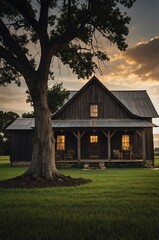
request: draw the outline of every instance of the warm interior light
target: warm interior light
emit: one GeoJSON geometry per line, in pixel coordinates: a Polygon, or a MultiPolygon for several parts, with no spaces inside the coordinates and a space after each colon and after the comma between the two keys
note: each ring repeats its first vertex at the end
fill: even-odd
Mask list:
{"type": "Polygon", "coordinates": [[[91,135],[90,138],[90,143],[97,143],[98,141],[98,136],[96,135],[91,135]]]}
{"type": "Polygon", "coordinates": [[[65,150],[65,135],[58,135],[57,138],[57,150],[65,150]]]}
{"type": "Polygon", "coordinates": [[[91,104],[90,107],[90,117],[98,117],[98,105],[96,104],[91,104]]]}
{"type": "Polygon", "coordinates": [[[122,135],[122,150],[129,150],[130,146],[130,136],[128,135],[122,135]]]}

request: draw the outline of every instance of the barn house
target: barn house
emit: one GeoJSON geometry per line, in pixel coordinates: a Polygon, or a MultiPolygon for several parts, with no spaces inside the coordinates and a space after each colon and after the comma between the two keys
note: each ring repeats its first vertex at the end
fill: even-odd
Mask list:
{"type": "MultiPolygon", "coordinates": [[[[152,118],[159,117],[146,91],[109,91],[96,77],[92,77],[78,92],[74,91],[70,92],[70,98],[58,112],[52,117],[52,126],[56,143],[56,162],[64,164],[71,163],[83,163],[86,169],[92,163],[99,164],[100,168],[104,168],[106,164],[123,162],[125,163],[148,162],[153,166],[154,158],[153,134],[152,130],[156,125],[152,123],[152,118]]],[[[34,119],[24,118],[18,118],[7,129],[11,134],[11,162],[27,161],[31,161],[32,147],[32,139],[34,128],[34,119]]]]}

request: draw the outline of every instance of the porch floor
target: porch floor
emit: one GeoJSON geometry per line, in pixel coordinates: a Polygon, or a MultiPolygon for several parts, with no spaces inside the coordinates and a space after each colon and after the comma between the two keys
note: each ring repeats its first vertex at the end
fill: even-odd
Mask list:
{"type": "Polygon", "coordinates": [[[112,160],[104,159],[85,159],[77,160],[73,159],[75,160],[56,160],[57,163],[133,163],[144,162],[144,160],[142,159],[110,159],[112,160]]]}

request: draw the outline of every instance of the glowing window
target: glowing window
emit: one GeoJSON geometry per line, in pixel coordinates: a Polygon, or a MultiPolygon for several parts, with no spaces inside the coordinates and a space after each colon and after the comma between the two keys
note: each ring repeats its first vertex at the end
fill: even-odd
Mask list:
{"type": "Polygon", "coordinates": [[[98,136],[97,135],[94,135],[90,136],[90,143],[98,143],[98,136]]]}
{"type": "Polygon", "coordinates": [[[65,136],[63,135],[58,135],[57,138],[57,150],[65,150],[65,136]]]}
{"type": "Polygon", "coordinates": [[[129,150],[130,146],[130,136],[128,135],[122,135],[122,150],[129,150]]]}
{"type": "Polygon", "coordinates": [[[98,117],[98,105],[96,104],[91,104],[90,107],[90,117],[98,117]]]}

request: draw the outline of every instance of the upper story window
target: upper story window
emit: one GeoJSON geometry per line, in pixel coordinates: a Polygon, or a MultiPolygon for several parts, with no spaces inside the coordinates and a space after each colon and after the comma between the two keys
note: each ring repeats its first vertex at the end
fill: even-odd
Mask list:
{"type": "Polygon", "coordinates": [[[98,112],[99,108],[98,110],[98,104],[91,104],[90,107],[90,117],[98,117],[98,112]]]}
{"type": "Polygon", "coordinates": [[[57,150],[65,150],[65,135],[58,135],[57,138],[57,150]]]}
{"type": "Polygon", "coordinates": [[[122,150],[129,150],[130,146],[130,136],[128,135],[122,135],[122,150]]]}

